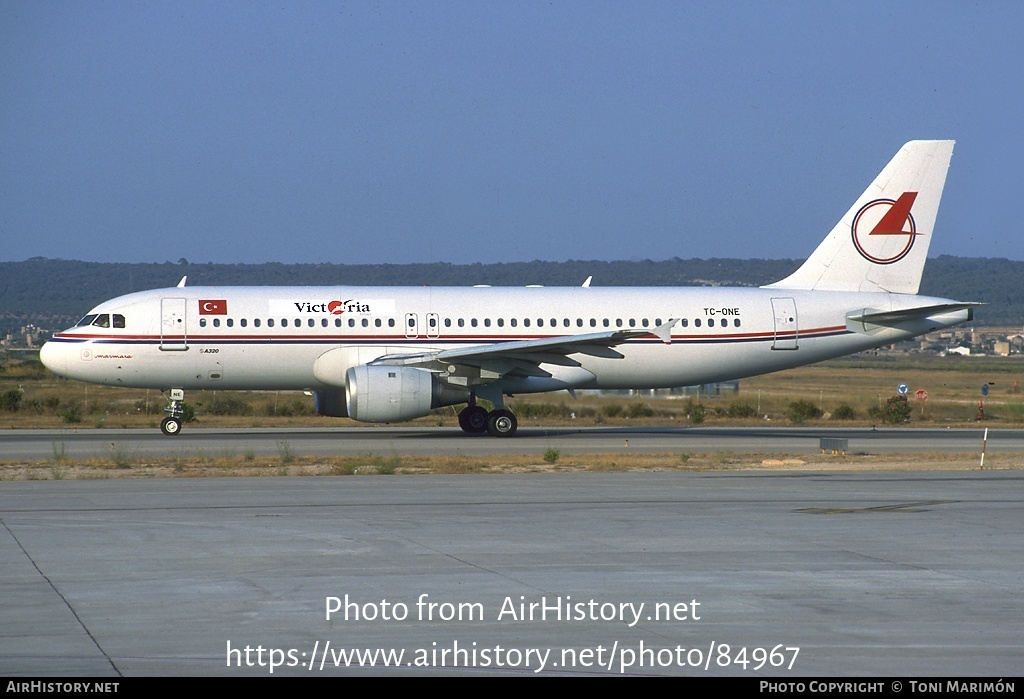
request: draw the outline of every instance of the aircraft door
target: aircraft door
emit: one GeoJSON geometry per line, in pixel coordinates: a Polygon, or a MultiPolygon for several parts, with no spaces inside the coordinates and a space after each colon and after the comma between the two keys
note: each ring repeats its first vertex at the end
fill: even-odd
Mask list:
{"type": "Polygon", "coordinates": [[[774,340],[772,350],[798,350],[798,320],[796,304],[793,298],[788,297],[784,298],[771,298],[774,320],[774,340]]]}
{"type": "Polygon", "coordinates": [[[161,303],[161,341],[159,349],[163,351],[183,351],[188,349],[186,322],[186,298],[162,298],[161,303]]]}
{"type": "Polygon", "coordinates": [[[435,338],[439,337],[439,321],[438,314],[434,313],[427,313],[427,327],[426,329],[427,337],[431,338],[435,338]]]}

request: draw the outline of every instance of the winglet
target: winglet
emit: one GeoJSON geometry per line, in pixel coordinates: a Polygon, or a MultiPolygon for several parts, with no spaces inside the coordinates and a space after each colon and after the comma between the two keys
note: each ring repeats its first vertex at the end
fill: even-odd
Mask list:
{"type": "Polygon", "coordinates": [[[585,288],[589,288],[593,277],[592,278],[592,275],[587,277],[587,279],[583,282],[582,287],[585,288]]]}
{"type": "Polygon", "coordinates": [[[181,288],[185,287],[187,278],[187,275],[184,275],[177,285],[177,288],[181,288]]]}

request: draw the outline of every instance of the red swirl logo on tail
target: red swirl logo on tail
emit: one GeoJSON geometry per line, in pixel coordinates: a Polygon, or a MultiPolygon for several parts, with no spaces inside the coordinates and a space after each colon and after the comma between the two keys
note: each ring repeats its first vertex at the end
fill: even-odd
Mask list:
{"type": "Polygon", "coordinates": [[[897,200],[887,199],[876,199],[864,205],[854,217],[852,225],[852,241],[859,253],[866,259],[877,264],[892,264],[902,259],[910,252],[918,235],[911,209],[917,197],[918,192],[904,192],[897,200]]]}

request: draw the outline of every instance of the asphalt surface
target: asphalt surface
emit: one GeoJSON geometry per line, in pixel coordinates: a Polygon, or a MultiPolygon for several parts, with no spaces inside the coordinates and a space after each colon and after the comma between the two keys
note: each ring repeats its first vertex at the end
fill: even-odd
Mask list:
{"type": "MultiPolygon", "coordinates": [[[[979,453],[982,447],[984,428],[953,429],[772,427],[754,428],[656,427],[521,428],[514,438],[498,438],[464,435],[458,428],[372,427],[289,429],[285,428],[253,428],[216,429],[187,427],[176,437],[166,437],[157,429],[7,430],[0,432],[0,460],[48,461],[58,451],[68,458],[87,458],[108,454],[113,446],[135,456],[171,457],[196,454],[211,456],[231,454],[277,455],[285,442],[295,455],[330,455],[379,453],[417,454],[421,455],[459,453],[470,455],[543,452],[549,447],[576,453],[644,451],[725,451],[811,453],[819,452],[822,438],[847,438],[850,453],[879,453],[936,452],[979,453]]],[[[988,452],[1024,452],[1024,429],[989,430],[988,452]]]]}
{"type": "Polygon", "coordinates": [[[890,472],[865,473],[610,473],[0,482],[0,676],[249,676],[537,674],[798,677],[1014,677],[1020,673],[1024,631],[1024,536],[1024,472],[890,472]]]}

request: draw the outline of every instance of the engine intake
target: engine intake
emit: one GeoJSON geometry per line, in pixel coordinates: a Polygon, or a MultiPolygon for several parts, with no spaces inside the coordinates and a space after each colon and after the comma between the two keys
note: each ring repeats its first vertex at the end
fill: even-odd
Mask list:
{"type": "Polygon", "coordinates": [[[346,373],[347,413],[350,418],[365,422],[399,422],[425,416],[434,408],[466,402],[469,398],[469,391],[461,387],[454,387],[440,381],[433,373],[417,368],[378,365],[360,365],[349,369],[346,373]]]}

